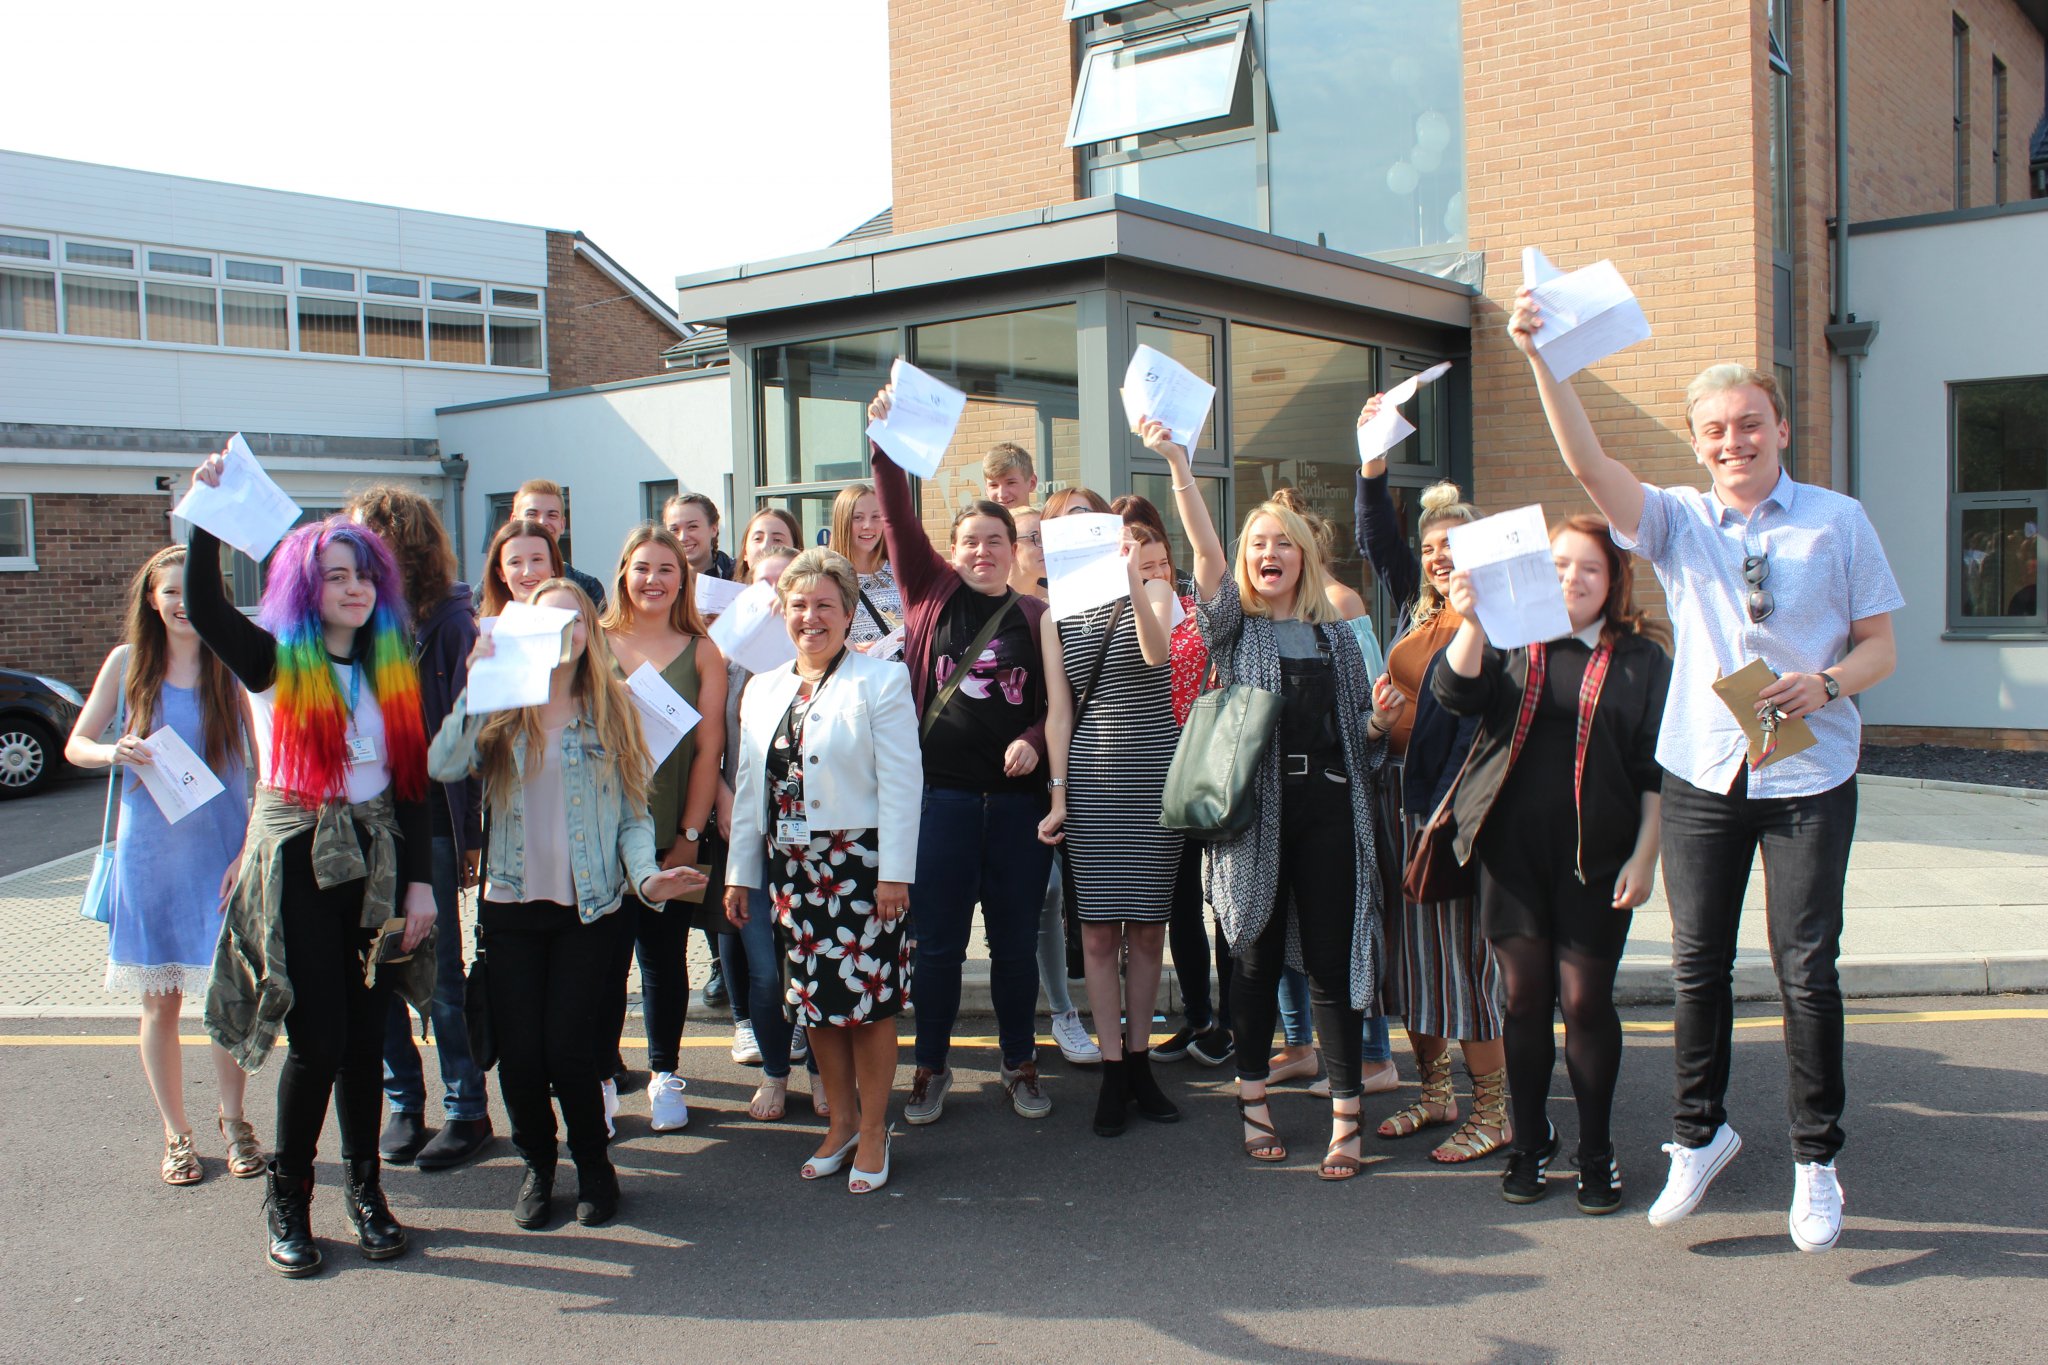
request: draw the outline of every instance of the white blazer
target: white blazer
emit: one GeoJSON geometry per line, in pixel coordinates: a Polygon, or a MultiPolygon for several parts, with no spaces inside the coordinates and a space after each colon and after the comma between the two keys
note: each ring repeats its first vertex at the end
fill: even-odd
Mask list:
{"type": "MultiPolygon", "coordinates": [[[[924,786],[918,721],[906,666],[850,650],[813,698],[801,737],[806,816],[812,831],[874,829],[879,846],[878,880],[914,882],[924,786]]],[[[753,888],[762,886],[768,833],[766,761],[771,739],[796,695],[800,682],[792,662],[750,679],[740,708],[740,754],[736,771],[727,885],[753,888]]]]}

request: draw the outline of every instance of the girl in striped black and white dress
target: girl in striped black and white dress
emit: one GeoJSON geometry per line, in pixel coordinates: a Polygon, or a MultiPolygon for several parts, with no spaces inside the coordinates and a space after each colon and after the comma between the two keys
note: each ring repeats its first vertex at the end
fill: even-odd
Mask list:
{"type": "Polygon", "coordinates": [[[1165,544],[1150,528],[1126,526],[1125,553],[1131,595],[1059,622],[1047,615],[1042,628],[1047,680],[1051,810],[1039,828],[1042,841],[1064,844],[1069,905],[1080,922],[1088,992],[1104,1063],[1094,1129],[1105,1137],[1123,1131],[1129,1106],[1154,1122],[1175,1122],[1180,1113],[1160,1089],[1149,1068],[1150,1028],[1183,840],[1158,826],[1162,793],[1179,734],[1172,707],[1169,655],[1175,600],[1165,544]]]}

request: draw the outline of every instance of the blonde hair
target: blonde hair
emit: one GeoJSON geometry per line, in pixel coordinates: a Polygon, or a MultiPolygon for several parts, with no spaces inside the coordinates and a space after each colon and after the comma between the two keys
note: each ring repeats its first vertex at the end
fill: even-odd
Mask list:
{"type": "Polygon", "coordinates": [[[761,580],[756,570],[767,567],[778,559],[794,559],[802,552],[796,546],[776,546],[768,549],[762,556],[757,565],[742,564],[735,570],[736,576],[734,580],[750,586],[761,580]]]}
{"type": "Polygon", "coordinates": [[[1692,413],[1698,403],[1711,395],[1747,386],[1756,387],[1764,393],[1770,402],[1775,420],[1781,422],[1785,420],[1783,396],[1774,376],[1737,362],[1724,362],[1707,367],[1692,380],[1686,390],[1685,413],[1689,433],[1693,430],[1692,413]]]}
{"type": "Polygon", "coordinates": [[[785,604],[789,594],[814,584],[819,579],[828,580],[837,588],[847,612],[851,615],[860,592],[857,572],[848,558],[827,547],[812,547],[802,551],[783,571],[776,583],[777,602],[785,604]]]}
{"type": "MultiPolygon", "coordinates": [[[[534,598],[556,591],[572,593],[585,628],[586,645],[576,665],[572,689],[618,777],[629,805],[645,808],[651,768],[637,714],[622,683],[615,677],[612,654],[599,625],[594,603],[573,581],[559,577],[546,580],[535,589],[534,598]]],[[[514,734],[523,735],[529,771],[538,771],[545,758],[545,736],[540,707],[528,707],[493,713],[483,722],[471,771],[482,775],[486,800],[502,811],[513,785],[521,781],[513,763],[514,734]]]]}
{"type": "MultiPolygon", "coordinates": [[[[1478,520],[1481,514],[1477,508],[1463,499],[1462,491],[1454,481],[1443,481],[1422,490],[1417,530],[1418,540],[1435,525],[1445,522],[1468,523],[1478,520]]],[[[1447,603],[1426,574],[1421,572],[1416,600],[1411,612],[1411,629],[1419,628],[1435,618],[1447,603]]]]}
{"type": "MultiPolygon", "coordinates": [[[[832,550],[851,561],[853,557],[853,542],[852,519],[861,498],[875,495],[876,491],[870,483],[854,482],[841,489],[834,500],[831,513],[829,546],[832,550]]],[[[888,558],[886,540],[877,543],[878,566],[887,564],[888,558]]]]}
{"type": "Polygon", "coordinates": [[[629,532],[620,551],[611,594],[599,624],[607,631],[631,628],[635,624],[637,613],[628,591],[628,575],[633,554],[640,548],[651,543],[669,552],[680,566],[678,591],[669,609],[668,624],[673,631],[694,636],[705,635],[706,627],[694,601],[694,572],[679,540],[663,527],[650,523],[644,523],[629,532]]]}
{"type": "Polygon", "coordinates": [[[1270,517],[1279,522],[1284,534],[1302,553],[1302,568],[1295,592],[1295,616],[1311,625],[1341,621],[1341,616],[1328,600],[1329,573],[1324,548],[1308,524],[1290,505],[1271,499],[1251,509],[1241,528],[1233,570],[1243,613],[1249,617],[1267,618],[1271,611],[1253,584],[1247,561],[1247,547],[1252,524],[1261,517],[1270,517]]]}
{"type": "Polygon", "coordinates": [[[984,459],[982,468],[985,483],[995,481],[1012,472],[1019,472],[1028,478],[1035,478],[1035,468],[1031,455],[1016,443],[1004,442],[993,446],[984,459]]]}

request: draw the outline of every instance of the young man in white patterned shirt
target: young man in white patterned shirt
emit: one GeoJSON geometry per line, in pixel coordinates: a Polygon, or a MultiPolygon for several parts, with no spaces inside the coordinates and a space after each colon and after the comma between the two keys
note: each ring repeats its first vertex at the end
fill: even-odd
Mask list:
{"type": "Polygon", "coordinates": [[[1658,1227],[1688,1215],[1741,1145],[1723,1107],[1732,1051],[1732,973],[1743,894],[1759,845],[1766,856],[1766,908],[1785,1021],[1796,1186],[1787,1225],[1802,1251],[1827,1251],[1838,1239],[1844,1205],[1834,1159],[1843,1141],[1843,1008],[1837,971],[1845,878],[1855,819],[1860,720],[1847,698],[1881,683],[1896,665],[1891,613],[1904,604],[1871,523],[1857,500],[1789,478],[1780,461],[1790,435],[1774,380],[1744,365],[1712,365],[1688,386],[1686,415],[1693,452],[1711,476],[1711,490],[1651,487],[1603,452],[1574,388],[1553,378],[1534,348],[1541,312],[1525,289],[1517,297],[1509,333],[1530,361],[1547,418],[1568,467],[1609,520],[1616,543],[1650,561],[1665,591],[1675,637],[1674,670],[1656,755],[1663,768],[1662,857],[1672,918],[1675,987],[1676,1129],[1667,1184],[1647,1216],[1658,1227]],[[1711,685],[1756,658],[1778,676],[1760,697],[1783,720],[1805,719],[1816,739],[1809,749],[1751,769],[1746,736],[1711,685]]]}

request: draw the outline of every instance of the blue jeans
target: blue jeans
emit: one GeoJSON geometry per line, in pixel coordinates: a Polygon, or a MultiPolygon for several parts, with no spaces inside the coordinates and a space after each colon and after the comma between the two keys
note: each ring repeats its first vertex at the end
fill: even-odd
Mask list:
{"type": "MultiPolygon", "coordinates": [[[[1310,1008],[1308,980],[1304,974],[1289,967],[1283,971],[1279,995],[1279,1009],[1283,1035],[1289,1047],[1311,1046],[1314,1040],[1310,1008]]],[[[1362,1060],[1369,1064],[1382,1064],[1392,1059],[1389,1030],[1385,1015],[1370,1015],[1364,1021],[1362,1060]]]]}
{"type": "Polygon", "coordinates": [[[990,958],[991,993],[1003,1063],[1013,1068],[1035,1058],[1035,1011],[1040,985],[1036,951],[1052,849],[1037,839],[1037,826],[1047,807],[1040,794],[984,793],[927,787],[923,798],[917,877],[909,902],[916,952],[912,991],[916,1025],[915,1065],[944,1072],[959,1008],[961,976],[977,901],[981,905],[990,958]]]}
{"type": "MultiPolygon", "coordinates": [[[[437,836],[432,841],[431,878],[438,915],[436,988],[428,1010],[444,1088],[447,1118],[452,1121],[471,1121],[486,1118],[488,1105],[486,1078],[471,1058],[465,1013],[465,984],[458,902],[458,854],[454,838],[437,836]]],[[[393,1111],[419,1114],[425,1112],[425,1088],[422,1061],[411,1032],[411,1013],[395,991],[391,993],[384,1047],[384,1090],[393,1111]]]]}
{"type": "Polygon", "coordinates": [[[750,1022],[763,1059],[762,1068],[765,1078],[788,1078],[792,1028],[783,1011],[784,983],[781,970],[782,956],[769,893],[762,887],[748,890],[748,923],[739,931],[717,935],[721,967],[734,1008],[734,1023],[750,1022]],[[743,1015],[738,1005],[743,999],[748,1007],[743,1015]]]}

